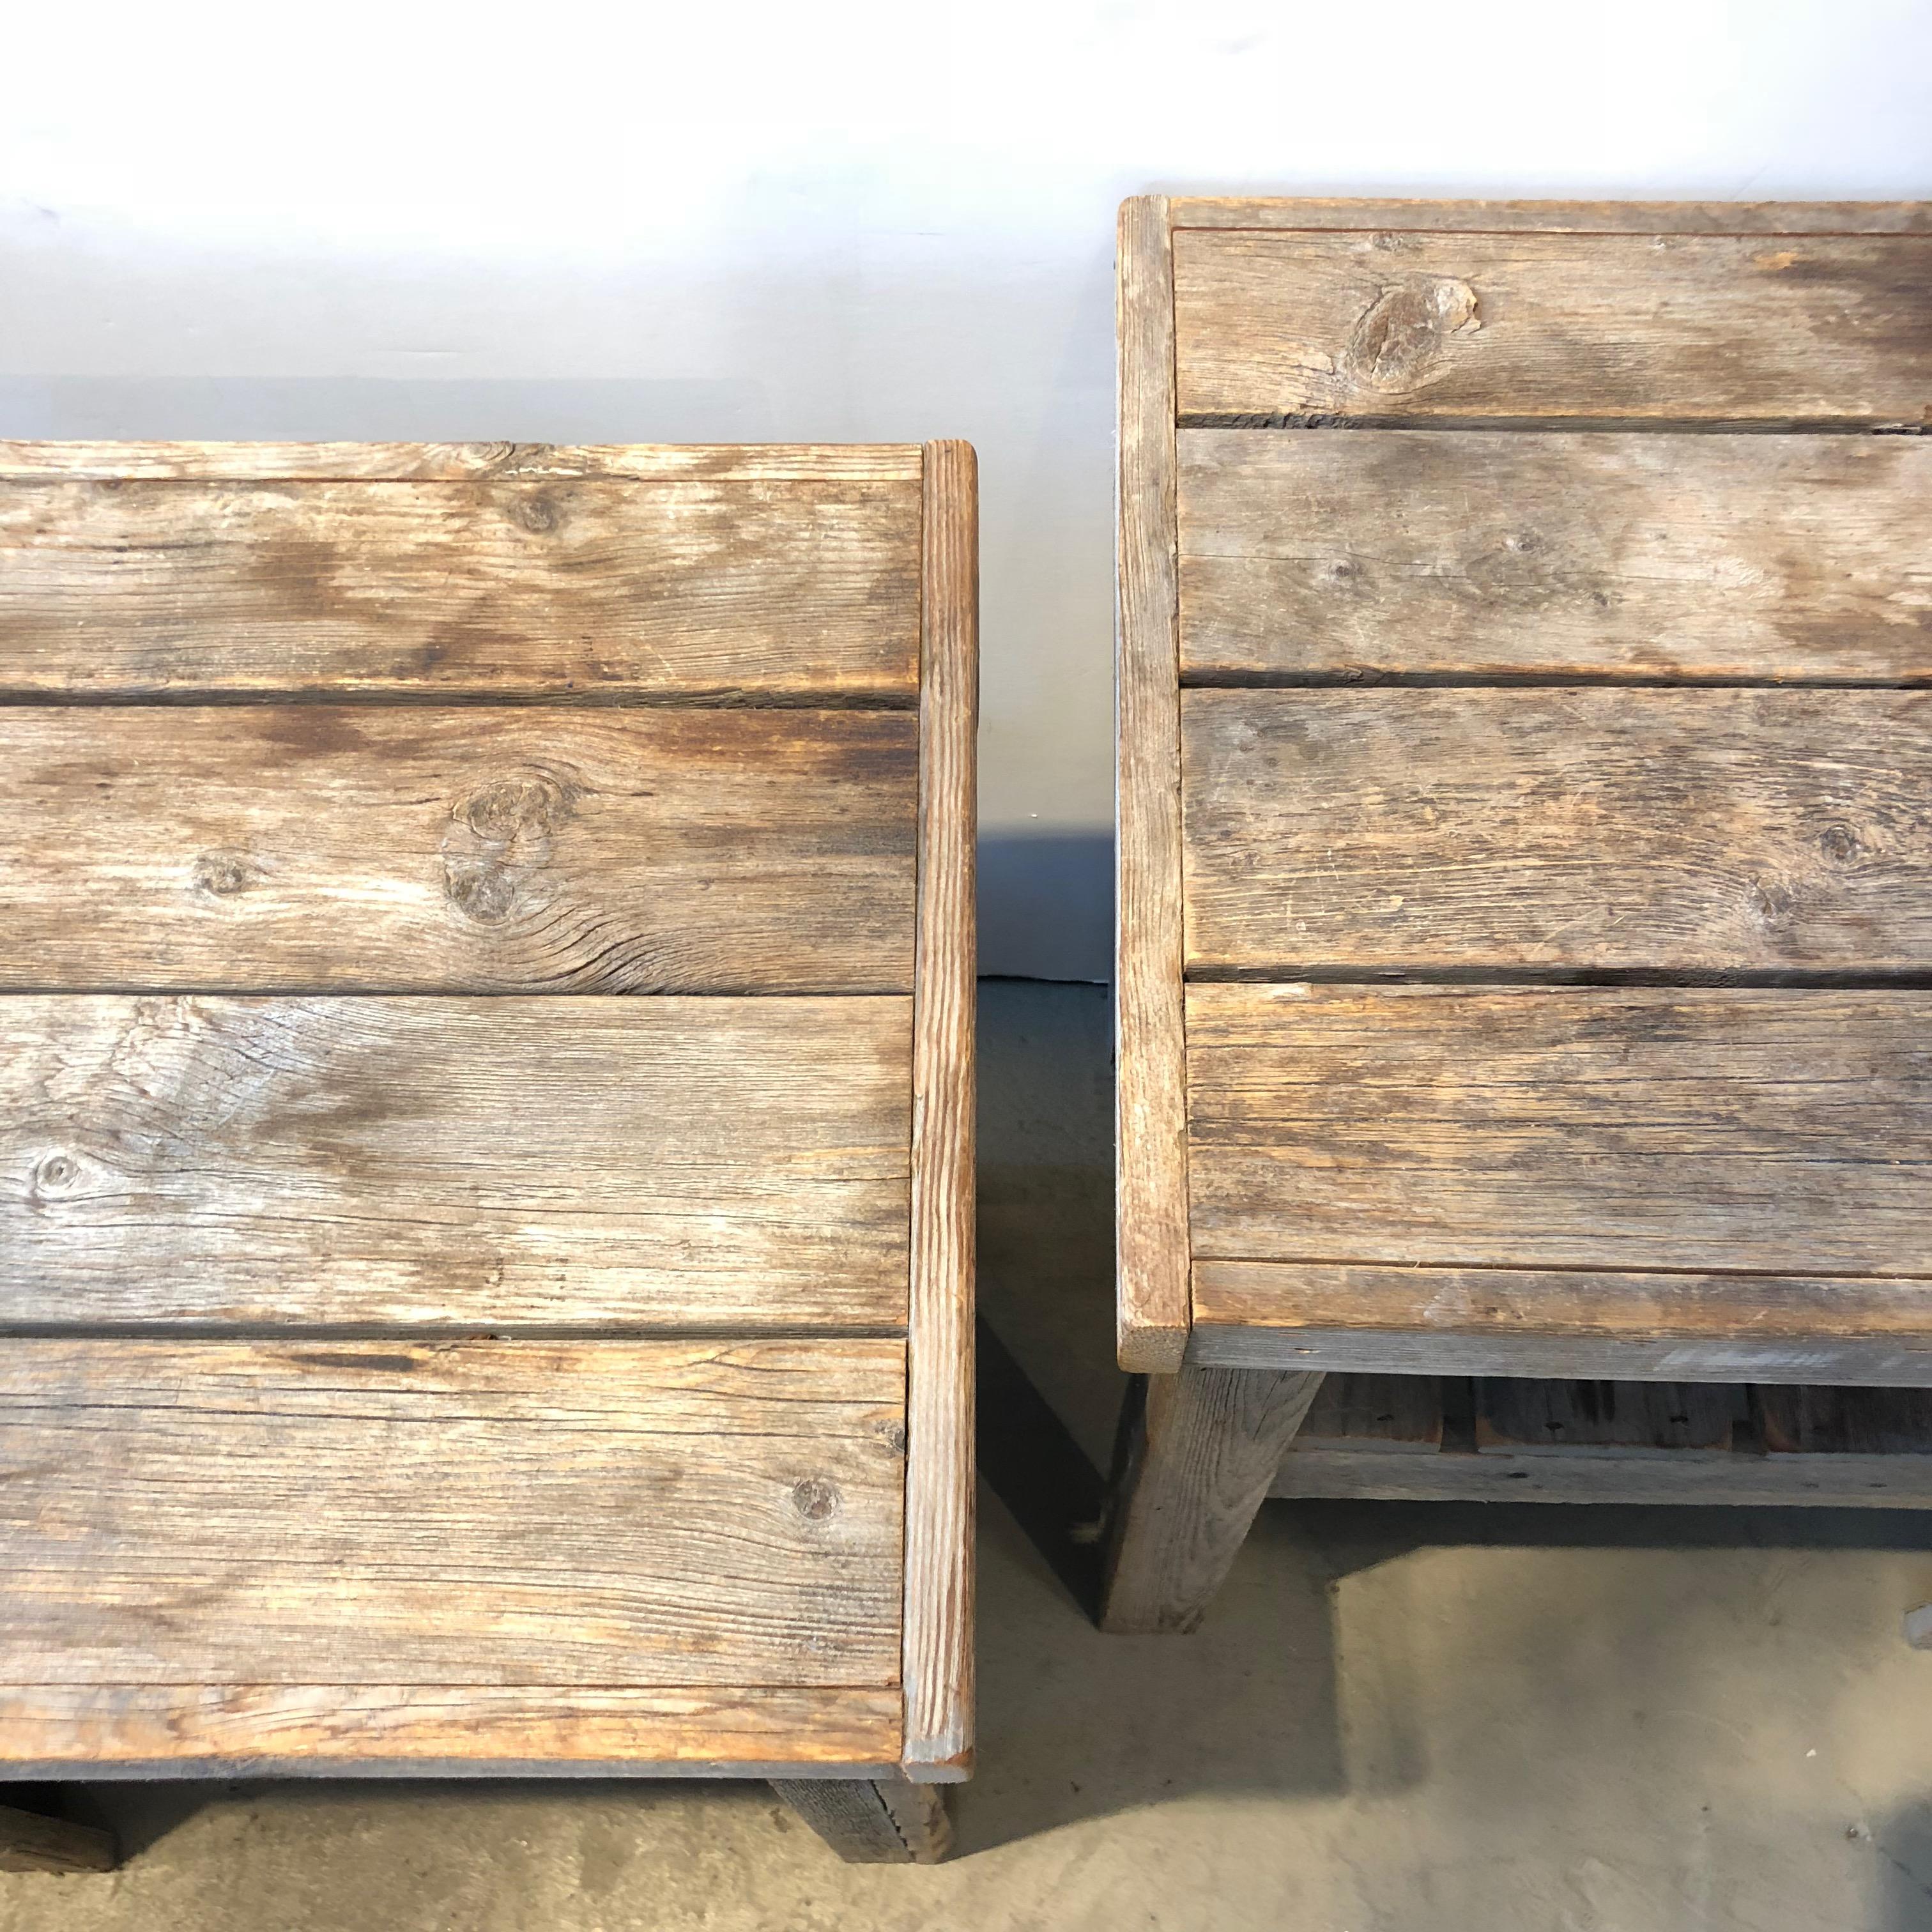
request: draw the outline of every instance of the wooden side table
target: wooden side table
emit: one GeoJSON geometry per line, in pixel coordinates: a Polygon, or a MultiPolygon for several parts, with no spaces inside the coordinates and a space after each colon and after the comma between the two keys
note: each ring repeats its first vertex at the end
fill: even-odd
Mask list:
{"type": "Polygon", "coordinates": [[[55,445],[0,448],[0,1775],[23,1780],[251,1774],[707,1775],[767,1778],[848,1857],[926,1860],[944,1849],[940,1787],[970,1769],[974,742],[976,700],[976,510],[973,452],[946,442],[919,448],[55,445]]]}
{"type": "Polygon", "coordinates": [[[1120,261],[1119,1288],[1121,1361],[1145,1375],[1124,1431],[1106,1622],[1119,1630],[1190,1628],[1266,1494],[1545,1493],[1874,1500],[1862,1460],[1888,1458],[1885,1501],[1932,1501],[1932,581],[1924,560],[1932,485],[1932,206],[1366,202],[1148,199],[1123,209],[1120,261]],[[1291,1448],[1330,1371],[1318,1457],[1291,1448]]]}

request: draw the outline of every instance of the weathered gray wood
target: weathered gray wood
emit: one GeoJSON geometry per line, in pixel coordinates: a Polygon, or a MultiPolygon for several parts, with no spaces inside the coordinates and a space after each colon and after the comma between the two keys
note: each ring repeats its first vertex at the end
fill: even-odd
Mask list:
{"type": "Polygon", "coordinates": [[[1755,1392],[1766,1447],[1769,1451],[1804,1456],[1932,1455],[1932,1388],[1868,1389],[1804,1387],[1766,1388],[1755,1392]]]}
{"type": "Polygon", "coordinates": [[[0,1741],[9,1775],[22,1779],[358,1777],[667,1778],[882,1774],[896,1762],[902,1732],[898,1686],[592,1686],[579,1683],[416,1684],[190,1683],[6,1684],[0,1741]]]}
{"type": "Polygon", "coordinates": [[[932,1864],[941,1862],[952,1847],[952,1832],[942,1791],[934,1785],[913,1783],[904,1779],[845,1780],[816,1778],[772,1780],[774,1791],[842,1858],[850,1863],[932,1864]]]}
{"type": "Polygon", "coordinates": [[[1728,1450],[1732,1445],[1732,1426],[1748,1413],[1745,1390],[1735,1385],[1713,1383],[1675,1383],[1522,1379],[1482,1378],[1475,1385],[1474,1441],[1478,1454],[1667,1455],[1683,1450],[1728,1450]]]}
{"type": "Polygon", "coordinates": [[[978,532],[976,460],[970,446],[951,441],[928,446],[924,526],[916,970],[912,1047],[911,1206],[903,1666],[907,1708],[902,1760],[919,1777],[952,1780],[970,1775],[974,1754],[975,1086],[974,1083],[976,749],[978,714],[978,532]]]}
{"type": "Polygon", "coordinates": [[[1193,1241],[1202,1258],[1353,1263],[1882,1275],[1922,1268],[1932,1219],[1922,1172],[1932,1159],[1932,999],[1923,993],[1795,990],[1193,985],[1188,994],[1193,1241]]]}
{"type": "MultiPolygon", "coordinates": [[[[418,1342],[386,1338],[248,1342],[15,1339],[0,1354],[0,1474],[9,1504],[0,1532],[0,1684],[92,1685],[880,1686],[898,1679],[904,1349],[898,1340],[418,1342]]],[[[0,1697],[0,1759],[35,1754],[0,1697]]]]}
{"type": "Polygon", "coordinates": [[[1690,1380],[1918,1386],[1932,1384],[1932,1276],[1798,1278],[1768,1274],[1646,1273],[1503,1267],[1493,1269],[1204,1260],[1194,1268],[1195,1316],[1189,1358],[1204,1366],[1354,1370],[1377,1377],[1448,1374],[1682,1382],[1690,1380]]]}
{"type": "Polygon", "coordinates": [[[1345,1446],[1360,1454],[1433,1456],[1443,1448],[1444,1420],[1440,1382],[1437,1376],[1326,1374],[1300,1430],[1290,1445],[1289,1456],[1302,1449],[1345,1446]]]}
{"type": "Polygon", "coordinates": [[[916,477],[902,481],[564,475],[441,482],[48,478],[0,482],[0,694],[413,693],[530,697],[604,694],[690,700],[746,696],[907,703],[916,692],[920,496],[916,477]]]}
{"type": "Polygon", "coordinates": [[[1932,282],[1932,236],[1696,236],[1378,231],[1328,233],[1181,230],[1173,235],[1178,411],[1183,420],[1280,422],[1327,416],[1358,422],[1562,422],[1568,420],[1922,428],[1932,385],[1932,338],[1924,320],[1932,282]]]}
{"type": "Polygon", "coordinates": [[[1716,1451],[1685,1451],[1666,1457],[1444,1454],[1431,1457],[1392,1457],[1325,1448],[1289,1454],[1270,1496],[1283,1499],[1765,1507],[1828,1506],[1898,1510],[1932,1508],[1932,1455],[1799,1458],[1716,1451]]]}
{"type": "Polygon", "coordinates": [[[67,1874],[110,1871],[118,1863],[113,1836],[106,1830],[6,1805],[0,1805],[0,1873],[35,1873],[67,1874]]]}
{"type": "Polygon", "coordinates": [[[8,914],[0,934],[0,986],[112,989],[467,991],[904,992],[910,990],[917,725],[908,714],[764,710],[602,711],[298,706],[0,709],[0,865],[8,914]]]}
{"type": "Polygon", "coordinates": [[[1182,1634],[1195,1629],[1233,1561],[1323,1378],[1320,1375],[1185,1367],[1174,1374],[1136,1380],[1123,1414],[1110,1507],[1100,1625],[1114,1634],[1182,1634]]]}
{"type": "Polygon", "coordinates": [[[1182,706],[1188,970],[1291,980],[1303,971],[1402,970],[1419,976],[1499,970],[1558,977],[1578,971],[1916,973],[1932,957],[1932,692],[1598,690],[1189,691],[1182,706]]]}
{"type": "Polygon", "coordinates": [[[1932,571],[1920,537],[1932,517],[1932,442],[1921,438],[1820,435],[1715,436],[1394,430],[1241,431],[1187,429],[1178,436],[1181,661],[1184,675],[1206,681],[1385,675],[1922,681],[1932,677],[1932,571]]]}
{"type": "Polygon", "coordinates": [[[1450,1387],[1431,1376],[1345,1377],[1359,1392],[1346,1407],[1320,1402],[1286,1455],[1271,1495],[1295,1498],[1740,1504],[1824,1504],[1879,1508],[1932,1508],[1932,1391],[1698,1384],[1672,1389],[1619,1382],[1486,1380],[1473,1390],[1474,1453],[1447,1439],[1417,1444],[1418,1453],[1390,1455],[1383,1414],[1424,1405],[1440,1415],[1450,1387]]]}
{"type": "Polygon", "coordinates": [[[1116,1048],[1118,1350],[1121,1366],[1135,1371],[1172,1372],[1182,1360],[1189,1323],[1186,1108],[1183,1006],[1178,595],[1175,572],[1173,268],[1166,201],[1156,196],[1127,200],[1120,210],[1118,272],[1119,470],[1118,500],[1116,1048]]]}
{"type": "Polygon", "coordinates": [[[902,1324],[907,1296],[910,1003],[904,999],[284,999],[22,995],[0,1004],[0,1322],[80,1324],[180,1321],[548,1324],[778,1329],[902,1324]]]}
{"type": "Polygon", "coordinates": [[[1826,231],[1875,234],[1922,232],[1932,229],[1932,202],[1615,201],[1214,196],[1172,197],[1171,218],[1175,227],[1349,230],[1511,230],[1546,232],[1740,235],[1826,231]]]}

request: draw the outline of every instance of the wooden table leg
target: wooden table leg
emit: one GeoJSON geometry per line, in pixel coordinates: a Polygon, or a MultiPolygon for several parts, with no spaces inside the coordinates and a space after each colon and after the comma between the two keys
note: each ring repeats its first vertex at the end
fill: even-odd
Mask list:
{"type": "Polygon", "coordinates": [[[0,1804],[0,1872],[76,1874],[112,1870],[118,1862],[114,1840],[110,1833],[97,1828],[0,1804]]]}
{"type": "Polygon", "coordinates": [[[1129,1392],[1117,1445],[1100,1622],[1102,1630],[1117,1634],[1179,1634],[1193,1630],[1232,1563],[1324,1378],[1321,1372],[1184,1366],[1174,1373],[1139,1378],[1129,1392]]]}
{"type": "Polygon", "coordinates": [[[842,1858],[853,1863],[937,1864],[947,1856],[953,1841],[941,1786],[897,1778],[772,1780],[772,1789],[842,1858]]]}

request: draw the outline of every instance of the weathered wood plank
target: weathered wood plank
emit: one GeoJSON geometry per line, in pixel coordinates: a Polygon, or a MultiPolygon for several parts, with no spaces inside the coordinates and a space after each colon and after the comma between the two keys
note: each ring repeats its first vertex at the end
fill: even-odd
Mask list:
{"type": "Polygon", "coordinates": [[[910,1005],[906,999],[253,999],[22,995],[0,1000],[0,1322],[615,1323],[656,1328],[899,1324],[906,1311],[910,1005]]]}
{"type": "Polygon", "coordinates": [[[1715,1383],[1628,1382],[1486,1378],[1476,1383],[1474,1427],[1477,1454],[1526,1454],[1666,1455],[1684,1450],[1727,1450],[1732,1448],[1733,1424],[1748,1414],[1748,1393],[1738,1385],[1715,1383]]]}
{"type": "Polygon", "coordinates": [[[1779,691],[1599,689],[1188,692],[1183,697],[1183,757],[1188,970],[1290,980],[1300,970],[1522,971],[1547,975],[1630,969],[1676,974],[1918,972],[1932,956],[1932,693],[1779,691]]]}
{"type": "Polygon", "coordinates": [[[1273,434],[1192,429],[1178,436],[1182,673],[1204,682],[1391,675],[1916,681],[1932,678],[1932,569],[1920,537],[1932,518],[1932,442],[1921,438],[1815,435],[1666,436],[1618,433],[1281,430],[1273,434]]]}
{"type": "MultiPolygon", "coordinates": [[[[897,1340],[414,1343],[390,1337],[372,1342],[14,1340],[0,1354],[0,1469],[8,1502],[0,1532],[0,1684],[723,1685],[886,1685],[898,1682],[904,1348],[897,1340]]],[[[0,1697],[0,1756],[32,1755],[10,1732],[12,1701],[0,1697]]]]}
{"type": "Polygon", "coordinates": [[[942,1792],[930,1785],[912,1783],[904,1779],[849,1780],[816,1779],[772,1780],[774,1790],[829,1846],[848,1863],[932,1864],[943,1860],[952,1846],[952,1832],[942,1792]]]}
{"type": "Polygon", "coordinates": [[[1284,1456],[1272,1496],[1303,1498],[1924,1508],[1932,1505],[1932,1391],[1688,1384],[1675,1390],[1616,1382],[1485,1381],[1477,1390],[1476,1453],[1422,1444],[1422,1453],[1390,1456],[1376,1416],[1400,1403],[1444,1408],[1447,1385],[1434,1376],[1330,1377],[1360,1384],[1361,1397],[1344,1409],[1320,1403],[1284,1456]]]}
{"type": "Polygon", "coordinates": [[[0,479],[66,477],[96,479],[461,482],[508,478],[588,478],[751,482],[818,480],[918,482],[921,472],[920,450],[916,445],[636,445],[568,446],[495,442],[459,443],[73,441],[0,440],[0,479]]]}
{"type": "Polygon", "coordinates": [[[1194,985],[1188,994],[1192,1226],[1198,1256],[1235,1259],[1863,1274],[1923,1272],[1932,1219],[1922,1174],[1932,1160],[1932,1000],[1923,993],[1834,991],[1194,985]]]}
{"type": "Polygon", "coordinates": [[[1436,1454],[1444,1445],[1444,1420],[1441,1380],[1432,1376],[1393,1376],[1342,1373],[1326,1375],[1288,1450],[1346,1447],[1358,1453],[1406,1456],[1436,1454]]]}
{"type": "Polygon", "coordinates": [[[910,704],[917,677],[920,494],[917,482],[582,478],[566,476],[464,482],[56,480],[0,482],[0,694],[417,694],[530,698],[584,694],[692,700],[754,698],[910,704]]]}
{"type": "Polygon", "coordinates": [[[905,992],[911,987],[917,727],[910,714],[789,710],[291,706],[0,707],[0,877],[8,917],[0,933],[0,987],[397,991],[905,992]]]}
{"type": "Polygon", "coordinates": [[[896,1762],[901,1732],[898,1687],[703,1686],[651,1688],[564,1684],[159,1682],[112,1684],[7,1683],[0,1691],[0,1763],[18,1778],[374,1775],[406,1768],[414,1774],[622,1777],[766,1776],[782,1767],[860,1774],[896,1762]]]}
{"type": "Polygon", "coordinates": [[[1802,1386],[1759,1389],[1753,1391],[1767,1450],[1773,1453],[1812,1457],[1830,1456],[1874,1456],[1908,1455],[1932,1456],[1932,1388],[1841,1388],[1802,1386]]]}
{"type": "Polygon", "coordinates": [[[1932,376],[1932,236],[1709,236],[1402,232],[1310,233],[1183,229],[1173,235],[1178,412],[1187,421],[1280,421],[1316,416],[1366,422],[1564,421],[1923,427],[1932,376]]]}
{"type": "Polygon", "coordinates": [[[1696,1380],[1919,1386],[1932,1383],[1932,1278],[1558,1271],[1532,1268],[1471,1268],[1205,1260],[1196,1264],[1190,1359],[1204,1366],[1348,1369],[1410,1379],[1426,1373],[1679,1382],[1696,1380]]]}
{"type": "Polygon", "coordinates": [[[1124,202],[1118,228],[1118,414],[1117,716],[1116,1076],[1118,1348],[1121,1366],[1136,1371],[1172,1372],[1183,1358],[1189,1318],[1186,1108],[1182,976],[1181,843],[1178,596],[1175,573],[1174,328],[1172,267],[1166,203],[1157,196],[1124,202]]]}
{"type": "Polygon", "coordinates": [[[1732,1451],[1685,1451],[1661,1456],[1444,1455],[1396,1458],[1326,1447],[1288,1453],[1269,1495],[1280,1499],[1588,1504],[1636,1506],[1774,1507],[1829,1506],[1897,1510],[1932,1508],[1932,1455],[1818,1457],[1760,1456],[1732,1451]]]}
{"type": "Polygon", "coordinates": [[[1932,231],[1932,202],[1817,202],[1389,200],[1231,196],[1177,196],[1170,200],[1171,220],[1175,227],[1454,231],[1465,230],[1654,234],[1727,234],[1844,232],[1882,234],[1932,231]]]}
{"type": "MultiPolygon", "coordinates": [[[[950,1780],[969,1775],[974,1757],[975,1106],[976,738],[978,719],[978,530],[976,458],[970,445],[946,441],[928,446],[925,487],[916,962],[912,1046],[911,1214],[903,1675],[906,1700],[903,1760],[916,1777],[950,1780]]],[[[913,1833],[922,1858],[934,1847],[929,1820],[913,1833]]],[[[927,1815],[920,1809],[900,1822],[910,1829],[927,1815]]]]}
{"type": "Polygon", "coordinates": [[[1136,1378],[1122,1413],[1109,1509],[1100,1622],[1103,1630],[1119,1634],[1185,1634],[1195,1630],[1232,1564],[1324,1378],[1319,1374],[1186,1367],[1172,1375],[1136,1378]]]}

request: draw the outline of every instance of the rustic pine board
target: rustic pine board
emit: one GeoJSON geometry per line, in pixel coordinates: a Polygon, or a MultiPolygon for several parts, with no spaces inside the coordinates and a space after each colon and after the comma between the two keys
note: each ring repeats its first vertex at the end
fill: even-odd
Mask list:
{"type": "Polygon", "coordinates": [[[0,440],[0,479],[30,481],[65,476],[115,482],[127,480],[358,481],[448,482],[590,478],[741,482],[819,481],[920,483],[925,467],[922,448],[910,445],[554,445],[490,441],[450,443],[88,441],[41,442],[0,440]]]}
{"type": "Polygon", "coordinates": [[[1500,1379],[1466,1382],[1430,1376],[1331,1376],[1280,1466],[1270,1494],[1284,1498],[1783,1505],[1822,1504],[1887,1508],[1932,1507],[1932,1394],[1922,1390],[1769,1387],[1706,1382],[1662,1390],[1654,1383],[1500,1379]],[[1797,1416],[1818,1416],[1823,1425],[1806,1433],[1790,1426],[1797,1416]]]}
{"type": "Polygon", "coordinates": [[[1193,429],[1179,433],[1178,536],[1182,674],[1197,682],[1296,681],[1358,676],[1922,682],[1932,678],[1932,569],[1921,539],[1932,514],[1932,442],[1912,437],[1832,435],[1686,435],[1398,430],[1238,431],[1193,429]]]}
{"type": "Polygon", "coordinates": [[[858,1774],[896,1766],[902,1730],[899,1688],[752,1686],[609,1687],[578,1684],[395,1685],[307,1682],[236,1684],[189,1682],[0,1684],[8,1775],[21,1778],[358,1776],[676,1777],[858,1774]]]}
{"type": "MultiPolygon", "coordinates": [[[[938,1782],[965,1778],[974,1763],[975,1547],[974,1342],[976,949],[976,945],[978,525],[976,456],[969,445],[948,441],[928,446],[922,557],[922,611],[918,906],[911,1088],[910,1307],[907,1318],[907,1531],[904,1549],[903,1666],[905,1702],[902,1760],[914,1778],[938,1782]]],[[[936,1802],[902,1802],[888,1790],[880,1799],[921,1862],[943,1850],[944,1816],[936,1802]]]]}
{"type": "Polygon", "coordinates": [[[1189,1360],[1204,1366],[1370,1370],[1398,1377],[1429,1372],[1677,1381],[1748,1377],[1755,1382],[1932,1387],[1932,1270],[1892,1277],[1834,1274],[1806,1278],[1768,1274],[1215,1260],[1196,1263],[1189,1360]]]}
{"type": "Polygon", "coordinates": [[[1925,329],[1924,293],[1932,273],[1932,236],[1811,233],[1744,236],[1375,230],[1328,233],[1179,229],[1173,234],[1177,412],[1184,423],[1290,422],[1312,418],[1365,422],[1552,423],[1582,418],[1636,423],[1922,428],[1932,388],[1932,339],[1925,329]]]}
{"type": "Polygon", "coordinates": [[[1172,1371],[1180,1364],[1189,1328],[1186,1106],[1184,1058],[1178,608],[1175,565],[1175,454],[1172,262],[1166,202],[1154,196],[1124,203],[1119,225],[1119,451],[1117,645],[1116,1139],[1118,1347],[1121,1366],[1134,1371],[1172,1371]]]}
{"type": "MultiPolygon", "coordinates": [[[[10,1500],[7,1591],[0,1610],[0,1683],[279,1684],[886,1685],[898,1682],[904,1346],[898,1340],[368,1342],[286,1338],[272,1342],[16,1339],[0,1354],[0,1454],[10,1500]]],[[[0,1698],[0,1755],[15,1755],[0,1698]]]]}
{"type": "Polygon", "coordinates": [[[1187,692],[1183,701],[1187,962],[1190,973],[1288,979],[1316,970],[1361,976],[1390,968],[1425,976],[1503,970],[1556,979],[1582,972],[1636,971],[1680,976],[1821,972],[1870,976],[1922,972],[1932,956],[1932,694],[1884,691],[1540,689],[1187,692]]]}
{"type": "Polygon", "coordinates": [[[1718,1383],[1608,1382],[1502,1378],[1480,1382],[1476,1388],[1474,1433],[1477,1451],[1515,1455],[1596,1454],[1669,1456],[1682,1451],[1722,1450],[1733,1448],[1734,1426],[1748,1417],[1742,1389],[1718,1383]]]}
{"type": "Polygon", "coordinates": [[[452,481],[77,477],[0,477],[0,694],[381,694],[442,696],[826,698],[911,705],[917,694],[920,487],[916,476],[898,481],[823,478],[510,475],[452,481]]]}
{"type": "Polygon", "coordinates": [[[1824,202],[1534,200],[1184,196],[1168,200],[1169,218],[1176,228],[1313,231],[1515,231],[1546,233],[1730,236],[1838,232],[1872,234],[1932,232],[1932,202],[1824,202]]]}
{"type": "Polygon", "coordinates": [[[1932,994],[1870,990],[1194,985],[1188,994],[1192,1228],[1198,1258],[1392,1264],[1868,1275],[1908,1272],[1924,1250],[1924,1166],[1932,1160],[1932,994]]]}
{"type": "Polygon", "coordinates": [[[0,1159],[11,1184],[0,1197],[0,1320],[15,1324],[183,1322],[558,1324],[775,1328],[903,1324],[907,1304],[910,1005],[905,1000],[296,999],[22,996],[0,1001],[0,1159]]]}
{"type": "Polygon", "coordinates": [[[0,938],[0,987],[94,989],[909,992],[911,982],[918,719],[910,713],[797,710],[572,709],[262,704],[240,706],[0,706],[0,864],[8,916],[0,938]]]}

